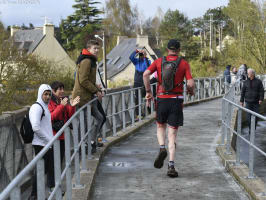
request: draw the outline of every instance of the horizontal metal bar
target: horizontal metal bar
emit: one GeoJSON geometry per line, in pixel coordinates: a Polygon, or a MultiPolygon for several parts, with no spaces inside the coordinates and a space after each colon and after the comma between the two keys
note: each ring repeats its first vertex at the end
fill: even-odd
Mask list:
{"type": "Polygon", "coordinates": [[[222,99],[228,102],[236,107],[242,109],[240,110],[244,110],[244,111],[249,113],[261,119],[266,120],[266,116],[265,118],[264,116],[259,114],[244,107],[233,102],[232,101],[225,98],[222,99]]]}
{"type": "Polygon", "coordinates": [[[266,157],[266,153],[256,146],[254,144],[250,143],[251,142],[240,135],[237,134],[237,132],[224,123],[221,124],[223,124],[228,128],[236,135],[242,139],[244,141],[250,146],[252,147],[266,157]]]}

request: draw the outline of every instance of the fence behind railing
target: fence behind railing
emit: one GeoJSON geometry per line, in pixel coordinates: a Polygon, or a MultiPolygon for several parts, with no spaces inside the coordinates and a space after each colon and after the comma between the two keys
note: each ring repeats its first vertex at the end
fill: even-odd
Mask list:
{"type": "MultiPolygon", "coordinates": [[[[55,196],[58,199],[62,199],[62,193],[63,179],[66,179],[64,186],[66,191],[65,195],[68,200],[72,199],[72,187],[78,189],[84,187],[80,182],[80,171],[86,173],[89,166],[86,166],[86,159],[91,159],[91,136],[90,132],[92,128],[93,120],[91,113],[91,104],[95,99],[86,104],[76,112],[53,138],[42,150],[40,153],[35,156],[33,160],[24,167],[17,170],[17,175],[8,180],[13,180],[5,188],[0,195],[0,200],[10,197],[11,200],[16,200],[21,199],[21,185],[27,176],[36,168],[37,172],[37,190],[38,200],[44,200],[46,196],[44,180],[44,164],[43,157],[50,147],[53,147],[54,155],[54,162],[55,180],[56,186],[48,198],[50,200],[55,196]],[[60,155],[60,146],[58,138],[64,131],[65,138],[65,168],[61,170],[60,155]],[[74,175],[75,184],[72,186],[72,175],[74,175]],[[70,124],[72,124],[73,130],[68,129],[70,124]],[[71,165],[74,167],[74,174],[72,174],[71,165]],[[85,114],[88,120],[84,123],[85,114]],[[73,142],[73,148],[71,145],[71,139],[73,142]]],[[[132,126],[136,125],[135,110],[138,109],[139,115],[144,117],[148,115],[148,109],[146,106],[145,99],[141,95],[141,88],[135,88],[106,94],[102,101],[103,108],[107,116],[107,120],[102,130],[103,139],[110,135],[115,136],[119,130],[125,130],[127,126],[132,126]],[[139,95],[139,105],[135,105],[134,95],[137,91],[139,95]]],[[[220,78],[203,78],[195,80],[196,85],[195,96],[191,97],[187,95],[186,88],[186,84],[184,87],[184,103],[196,102],[223,95],[225,90],[223,78],[219,77],[220,78]]],[[[5,150],[3,150],[1,154],[1,182],[3,175],[2,171],[7,171],[5,161],[5,150]]],[[[4,131],[3,133],[3,125],[0,130],[0,136],[1,136],[10,132],[4,131]]],[[[150,112],[153,113],[155,106],[152,102],[150,112]]],[[[138,120],[141,121],[143,117],[139,117],[138,120]]],[[[9,126],[5,126],[8,130],[9,126]]],[[[17,130],[15,134],[19,134],[17,130]]]]}

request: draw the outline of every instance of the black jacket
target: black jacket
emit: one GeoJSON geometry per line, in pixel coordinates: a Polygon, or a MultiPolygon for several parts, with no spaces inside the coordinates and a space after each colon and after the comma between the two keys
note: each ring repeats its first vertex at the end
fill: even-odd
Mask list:
{"type": "Polygon", "coordinates": [[[262,82],[260,79],[255,78],[252,80],[251,80],[248,78],[247,80],[243,82],[243,86],[241,91],[241,95],[240,102],[245,102],[243,101],[250,103],[258,103],[260,99],[262,102],[264,99],[264,90],[262,82]]]}

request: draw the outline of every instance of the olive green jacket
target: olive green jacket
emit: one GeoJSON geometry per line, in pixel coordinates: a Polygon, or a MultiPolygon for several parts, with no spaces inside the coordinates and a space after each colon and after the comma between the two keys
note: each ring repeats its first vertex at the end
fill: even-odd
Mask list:
{"type": "Polygon", "coordinates": [[[93,95],[99,91],[101,91],[96,85],[96,73],[97,67],[96,63],[92,59],[86,58],[81,61],[77,66],[76,76],[75,81],[74,88],[72,94],[73,99],[78,96],[80,96],[80,101],[79,105],[80,107],[87,103],[88,102],[93,99],[93,95]]]}

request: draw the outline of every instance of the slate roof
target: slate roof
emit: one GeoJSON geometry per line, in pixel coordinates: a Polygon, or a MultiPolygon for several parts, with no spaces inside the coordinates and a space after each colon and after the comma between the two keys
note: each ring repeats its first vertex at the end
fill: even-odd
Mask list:
{"type": "MultiPolygon", "coordinates": [[[[114,76],[119,73],[127,67],[131,61],[130,61],[129,57],[132,52],[137,48],[136,42],[136,38],[128,38],[130,39],[125,39],[121,41],[121,43],[112,49],[110,53],[106,56],[107,70],[107,76],[108,78],[112,78],[114,76]]],[[[99,67],[100,71],[103,71],[102,66],[103,68],[103,65],[102,60],[99,64],[99,67]]]]}
{"type": "Polygon", "coordinates": [[[44,34],[43,36],[43,30],[40,28],[41,29],[23,30],[19,30],[15,32],[13,37],[15,45],[16,45],[18,49],[22,50],[22,49],[26,51],[29,54],[33,52],[45,36],[44,34]]]}
{"type": "MultiPolygon", "coordinates": [[[[129,65],[131,61],[130,61],[129,57],[133,51],[139,48],[136,43],[137,38],[126,38],[128,39],[123,39],[119,44],[112,49],[110,53],[106,56],[107,74],[108,79],[112,78],[113,77],[122,71],[129,65]]],[[[153,49],[154,53],[159,57],[161,56],[160,50],[156,49],[153,49]]],[[[102,60],[99,64],[99,69],[103,74],[103,63],[102,60]]],[[[155,55],[151,55],[151,56],[154,61],[156,57],[155,55]]]]}

